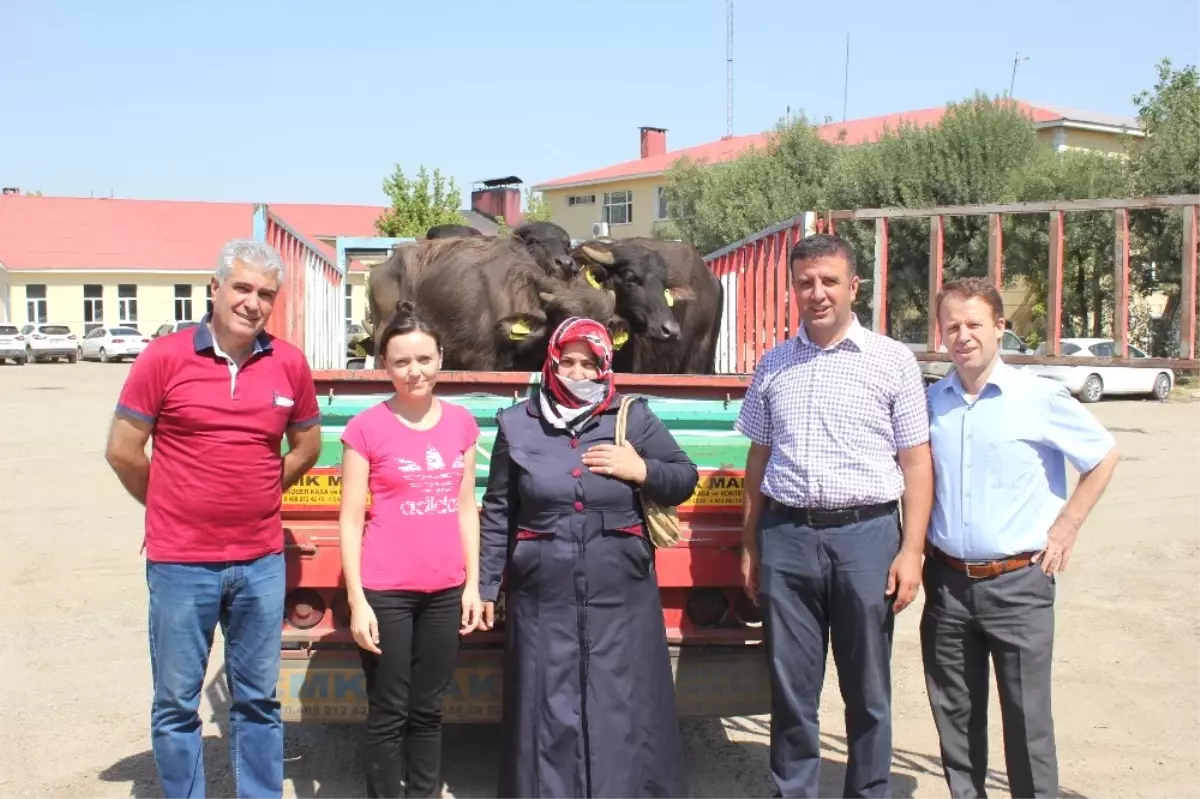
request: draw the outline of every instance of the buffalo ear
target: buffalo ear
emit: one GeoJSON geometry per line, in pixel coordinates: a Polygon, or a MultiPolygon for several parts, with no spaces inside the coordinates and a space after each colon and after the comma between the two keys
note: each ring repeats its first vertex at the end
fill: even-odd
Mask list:
{"type": "Polygon", "coordinates": [[[672,287],[669,290],[672,296],[675,301],[685,301],[694,300],[696,295],[693,288],[685,285],[685,286],[672,287]]]}
{"type": "Polygon", "coordinates": [[[607,328],[613,342],[614,350],[619,350],[628,343],[630,335],[630,329],[627,320],[619,316],[614,315],[607,323],[607,328]]]}
{"type": "Polygon", "coordinates": [[[497,329],[503,339],[519,342],[534,336],[543,335],[545,331],[546,319],[545,315],[539,312],[527,312],[519,314],[515,314],[501,318],[497,323],[497,329]]]}
{"type": "Polygon", "coordinates": [[[593,288],[601,288],[609,279],[611,274],[608,268],[602,265],[586,261],[581,265],[580,274],[593,288]]]}

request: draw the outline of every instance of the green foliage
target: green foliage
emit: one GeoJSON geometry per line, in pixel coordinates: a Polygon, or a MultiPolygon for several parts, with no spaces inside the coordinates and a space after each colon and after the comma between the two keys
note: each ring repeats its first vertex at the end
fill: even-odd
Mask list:
{"type": "Polygon", "coordinates": [[[710,252],[772,224],[817,206],[821,202],[823,182],[840,153],[836,147],[820,138],[815,128],[802,117],[789,124],[781,124],[768,136],[765,148],[755,148],[733,161],[711,165],[683,158],[668,169],[665,191],[668,214],[679,237],[694,244],[702,252],[710,252]]]}
{"type": "MultiPolygon", "coordinates": [[[[1148,136],[1133,149],[1131,161],[1138,193],[1148,195],[1200,193],[1200,78],[1194,65],[1176,71],[1168,58],[1158,64],[1158,79],[1152,90],[1139,93],[1134,99],[1139,111],[1139,123],[1148,136]]],[[[1143,290],[1161,288],[1169,296],[1163,322],[1154,333],[1153,354],[1164,355],[1177,353],[1182,252],[1182,219],[1180,210],[1139,212],[1130,216],[1134,232],[1141,246],[1143,265],[1138,269],[1131,269],[1136,285],[1143,290]]]]}
{"type": "MultiPolygon", "coordinates": [[[[1032,121],[1007,101],[979,95],[965,102],[949,104],[940,125],[919,128],[909,124],[885,132],[876,143],[847,149],[828,179],[826,197],[829,208],[920,207],[977,203],[1015,199],[1010,184],[1013,174],[1028,167],[1046,148],[1038,142],[1032,121]]],[[[930,222],[923,220],[893,220],[889,222],[888,328],[897,338],[924,340],[927,324],[930,222]]],[[[987,221],[985,217],[944,217],[943,224],[944,275],[947,280],[986,273],[987,221]]],[[[857,249],[866,268],[874,251],[874,227],[841,225],[838,229],[857,249]]],[[[866,284],[859,295],[858,313],[866,319],[872,295],[866,284]]]]}
{"type": "Polygon", "coordinates": [[[526,190],[526,208],[524,216],[525,221],[550,221],[552,215],[551,204],[544,197],[541,193],[534,193],[532,189],[526,190]]]}
{"type": "MultiPolygon", "coordinates": [[[[876,142],[848,147],[826,141],[816,127],[803,118],[777,128],[767,147],[715,166],[681,160],[667,171],[666,195],[675,234],[708,253],[805,211],[833,208],[907,207],[1200,193],[1200,79],[1194,66],[1176,70],[1164,59],[1154,89],[1134,97],[1146,138],[1127,138],[1128,158],[1085,151],[1056,152],[1039,139],[1032,121],[1007,99],[980,94],[949,106],[938,125],[920,128],[908,124],[886,132],[876,142]]],[[[1115,248],[1112,212],[1072,213],[1065,216],[1063,331],[1104,335],[1111,328],[1115,248]]],[[[889,332],[900,338],[923,338],[928,295],[930,221],[897,219],[889,221],[889,332]]],[[[1177,301],[1181,252],[1180,212],[1131,212],[1131,274],[1134,292],[1168,290],[1177,301]]],[[[1031,311],[1035,342],[1044,338],[1048,229],[1047,215],[1005,215],[1003,232],[1005,276],[1025,278],[1034,290],[1031,311]]],[[[944,217],[945,278],[987,274],[988,218],[984,217],[944,217]]],[[[875,244],[873,223],[839,223],[837,230],[856,247],[863,283],[856,312],[867,319],[871,300],[870,276],[875,244]]]]}
{"type": "Polygon", "coordinates": [[[400,237],[421,237],[431,227],[442,224],[462,224],[462,219],[459,212],[463,197],[452,177],[447,183],[439,169],[434,169],[432,177],[424,165],[419,168],[416,178],[411,180],[406,178],[401,167],[397,165],[393,174],[384,180],[383,188],[391,203],[391,208],[383,213],[376,221],[376,228],[381,236],[400,237]]]}

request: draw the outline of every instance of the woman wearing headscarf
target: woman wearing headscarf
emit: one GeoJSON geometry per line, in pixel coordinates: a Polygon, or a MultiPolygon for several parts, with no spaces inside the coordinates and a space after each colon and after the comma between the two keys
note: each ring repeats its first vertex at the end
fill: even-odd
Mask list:
{"type": "Polygon", "coordinates": [[[639,494],[665,505],[679,505],[694,492],[698,470],[642,398],[629,407],[625,446],[615,446],[616,419],[621,399],[612,380],[612,342],[603,324],[575,317],[564,322],[551,337],[538,395],[499,412],[487,489],[482,501],[480,582],[484,628],[491,626],[502,577],[505,584],[505,650],[502,747],[498,795],[503,797],[672,797],[688,795],[671,668],[651,543],[642,515],[639,494]]]}

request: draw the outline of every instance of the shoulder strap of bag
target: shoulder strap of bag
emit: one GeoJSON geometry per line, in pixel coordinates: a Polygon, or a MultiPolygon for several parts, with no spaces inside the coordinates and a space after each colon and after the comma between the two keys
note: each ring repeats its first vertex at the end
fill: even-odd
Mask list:
{"type": "Polygon", "coordinates": [[[628,410],[634,398],[627,396],[623,396],[619,408],[616,423],[616,429],[615,442],[617,446],[623,446],[626,439],[626,430],[627,426],[628,410]]]}

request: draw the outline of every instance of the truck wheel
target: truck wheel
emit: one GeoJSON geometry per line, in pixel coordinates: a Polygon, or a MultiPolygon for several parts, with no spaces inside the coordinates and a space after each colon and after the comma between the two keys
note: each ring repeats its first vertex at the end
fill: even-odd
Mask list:
{"type": "Polygon", "coordinates": [[[1101,378],[1095,374],[1091,374],[1086,379],[1080,392],[1080,401],[1087,403],[1094,403],[1101,399],[1103,391],[1103,384],[1101,378]]]}

